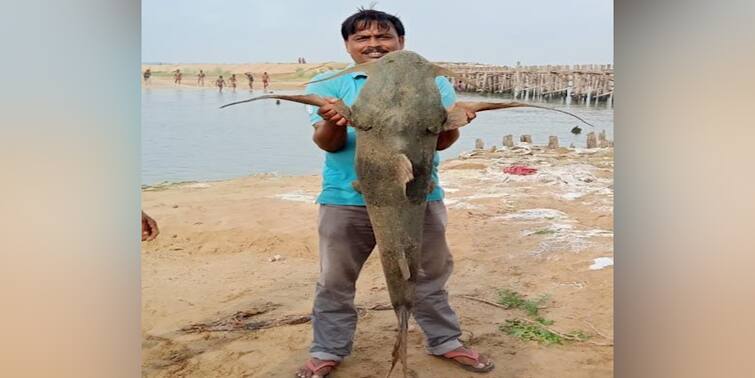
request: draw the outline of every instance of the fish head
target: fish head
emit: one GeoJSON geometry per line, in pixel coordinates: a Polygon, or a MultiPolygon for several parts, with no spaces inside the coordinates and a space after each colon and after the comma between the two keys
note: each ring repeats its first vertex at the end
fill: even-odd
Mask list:
{"type": "Polygon", "coordinates": [[[423,57],[417,53],[409,50],[400,50],[388,53],[379,60],[381,65],[392,65],[405,66],[416,65],[414,66],[423,65],[429,65],[430,63],[423,57]]]}

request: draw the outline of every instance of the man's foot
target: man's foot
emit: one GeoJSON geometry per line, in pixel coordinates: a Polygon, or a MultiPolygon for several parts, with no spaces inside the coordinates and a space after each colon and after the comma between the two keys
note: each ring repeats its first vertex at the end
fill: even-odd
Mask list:
{"type": "Polygon", "coordinates": [[[479,373],[485,373],[494,369],[495,365],[490,359],[472,350],[462,346],[439,357],[452,361],[466,370],[479,373]]]}
{"type": "Polygon", "coordinates": [[[338,361],[320,360],[315,358],[311,358],[305,365],[305,366],[298,370],[295,376],[297,378],[322,378],[326,377],[336,368],[339,363],[338,361]]]}

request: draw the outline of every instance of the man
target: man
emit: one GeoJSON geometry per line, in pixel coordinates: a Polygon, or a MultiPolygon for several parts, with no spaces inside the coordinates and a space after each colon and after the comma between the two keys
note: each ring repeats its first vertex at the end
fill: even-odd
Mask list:
{"type": "Polygon", "coordinates": [[[218,88],[219,88],[219,92],[222,92],[225,82],[222,75],[220,75],[216,81],[215,83],[218,88]]]}
{"type": "Polygon", "coordinates": [[[237,83],[236,74],[232,74],[229,80],[231,87],[232,87],[234,92],[235,92],[237,85],[237,83]]]}
{"type": "Polygon", "coordinates": [[[146,84],[148,84],[151,76],[151,72],[150,68],[148,68],[144,71],[143,76],[145,85],[146,84]]]}
{"type": "Polygon", "coordinates": [[[247,72],[243,74],[247,77],[250,91],[253,91],[253,86],[254,78],[252,73],[251,72],[247,72]]]}
{"type": "MultiPolygon", "coordinates": [[[[310,119],[315,128],[313,140],[326,154],[323,176],[323,189],[317,200],[319,204],[319,244],[321,271],[316,287],[312,319],[314,339],[310,349],[311,358],[295,375],[300,378],[324,377],[334,370],[343,358],[351,353],[353,337],[357,321],[357,313],[354,305],[355,283],[363,265],[376,243],[362,196],[353,189],[351,184],[356,178],[354,162],[356,132],[347,126],[349,122],[332,104],[339,98],[347,105],[353,105],[367,77],[359,73],[352,73],[338,78],[308,85],[306,92],[328,98],[330,103],[319,108],[316,113],[309,107],[310,119]]],[[[421,272],[418,282],[414,316],[425,334],[428,352],[476,372],[489,372],[494,366],[491,360],[464,347],[460,341],[461,331],[457,316],[449,305],[445,285],[452,271],[453,262],[445,238],[446,210],[442,201],[443,193],[437,179],[437,166],[439,159],[436,152],[433,176],[437,188],[428,196],[422,251],[421,272]]],[[[356,64],[377,60],[389,52],[404,49],[404,27],[397,17],[375,10],[361,10],[343,21],[341,31],[346,49],[356,64]]],[[[436,80],[444,107],[449,108],[455,101],[455,93],[447,79],[439,76],[436,80]]],[[[447,148],[459,138],[458,129],[440,133],[437,145],[438,151],[447,148]]],[[[327,73],[319,75],[314,80],[333,75],[327,73]]],[[[471,121],[476,114],[469,112],[467,116],[471,121]]]]}
{"type": "Polygon", "coordinates": [[[267,72],[263,72],[262,78],[263,86],[263,93],[267,91],[267,88],[269,84],[270,78],[267,72]]]}
{"type": "Polygon", "coordinates": [[[177,69],[174,73],[174,84],[180,85],[181,83],[182,78],[182,74],[180,71],[180,69],[177,69]]]}
{"type": "Polygon", "coordinates": [[[200,69],[198,76],[197,74],[198,81],[198,85],[204,86],[206,74],[204,73],[202,69],[200,69]]]}

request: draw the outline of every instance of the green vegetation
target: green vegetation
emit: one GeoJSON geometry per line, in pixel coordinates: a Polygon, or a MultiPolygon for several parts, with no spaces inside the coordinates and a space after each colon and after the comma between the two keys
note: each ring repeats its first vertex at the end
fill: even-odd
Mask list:
{"type": "Polygon", "coordinates": [[[581,331],[576,331],[566,334],[558,333],[546,327],[546,325],[536,321],[528,321],[520,319],[514,319],[512,320],[506,320],[506,323],[499,326],[499,329],[509,335],[517,337],[523,340],[536,341],[547,345],[554,344],[561,344],[565,341],[585,341],[590,337],[581,331]]]}
{"type": "Polygon", "coordinates": [[[498,291],[499,296],[498,303],[508,309],[516,309],[524,311],[530,319],[510,319],[505,321],[505,324],[500,325],[499,329],[509,335],[517,337],[523,340],[542,342],[547,345],[554,344],[561,344],[565,341],[585,341],[590,337],[581,331],[575,331],[568,333],[561,333],[547,327],[555,323],[541,316],[540,311],[551,298],[547,295],[541,295],[536,300],[527,299],[521,294],[515,291],[507,289],[502,289],[498,291]]]}
{"type": "Polygon", "coordinates": [[[507,289],[503,289],[498,291],[499,297],[498,303],[509,309],[520,309],[525,311],[531,317],[539,317],[539,309],[551,298],[547,295],[541,295],[538,299],[534,300],[525,299],[523,295],[512,290],[507,289]]]}
{"type": "Polygon", "coordinates": [[[558,231],[551,229],[541,229],[529,235],[543,235],[554,234],[558,231]]]}

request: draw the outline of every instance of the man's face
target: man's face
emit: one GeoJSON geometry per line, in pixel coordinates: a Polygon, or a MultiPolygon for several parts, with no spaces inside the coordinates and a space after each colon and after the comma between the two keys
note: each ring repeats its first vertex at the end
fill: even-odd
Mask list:
{"type": "Polygon", "coordinates": [[[373,22],[363,29],[349,36],[345,43],[346,49],[351,56],[355,63],[359,64],[376,60],[390,52],[404,49],[404,37],[399,37],[394,27],[388,22],[389,28],[380,28],[378,22],[373,22]]]}

